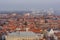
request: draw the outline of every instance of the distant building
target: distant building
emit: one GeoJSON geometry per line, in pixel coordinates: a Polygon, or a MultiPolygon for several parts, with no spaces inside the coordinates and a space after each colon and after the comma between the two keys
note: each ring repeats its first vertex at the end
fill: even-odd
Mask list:
{"type": "Polygon", "coordinates": [[[35,33],[31,32],[12,32],[14,33],[10,33],[6,36],[6,40],[39,40],[39,38],[35,33]]]}
{"type": "Polygon", "coordinates": [[[29,16],[30,14],[31,13],[28,13],[24,14],[24,16],[29,16]]]}

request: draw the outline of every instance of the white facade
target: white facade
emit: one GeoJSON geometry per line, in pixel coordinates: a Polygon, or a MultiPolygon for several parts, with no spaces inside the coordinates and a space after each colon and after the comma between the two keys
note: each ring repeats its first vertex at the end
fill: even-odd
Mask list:
{"type": "Polygon", "coordinates": [[[39,38],[35,33],[31,32],[18,32],[20,33],[15,32],[14,33],[10,33],[6,36],[6,40],[39,40],[39,38]]]}

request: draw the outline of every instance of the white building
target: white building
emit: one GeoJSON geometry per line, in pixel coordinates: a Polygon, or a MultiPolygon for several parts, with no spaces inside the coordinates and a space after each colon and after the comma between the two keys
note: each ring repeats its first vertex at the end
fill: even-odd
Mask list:
{"type": "Polygon", "coordinates": [[[35,33],[31,32],[12,32],[14,33],[10,33],[6,36],[6,40],[39,40],[39,38],[35,33]]]}

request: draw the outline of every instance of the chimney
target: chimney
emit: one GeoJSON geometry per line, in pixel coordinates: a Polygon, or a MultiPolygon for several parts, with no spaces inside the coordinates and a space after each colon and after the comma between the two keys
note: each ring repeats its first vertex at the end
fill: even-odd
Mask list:
{"type": "Polygon", "coordinates": [[[29,28],[26,28],[26,32],[29,31],[29,28]]]}

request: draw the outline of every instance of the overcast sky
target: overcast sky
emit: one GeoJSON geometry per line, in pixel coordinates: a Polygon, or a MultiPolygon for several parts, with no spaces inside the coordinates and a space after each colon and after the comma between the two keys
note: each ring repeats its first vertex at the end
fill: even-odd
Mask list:
{"type": "Polygon", "coordinates": [[[18,10],[31,9],[36,9],[34,10],[43,9],[47,9],[51,8],[56,9],[60,9],[60,0],[0,0],[0,10],[18,10]]]}

